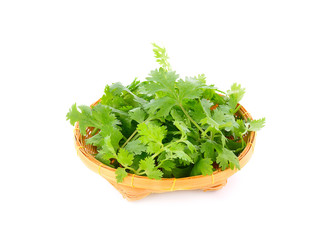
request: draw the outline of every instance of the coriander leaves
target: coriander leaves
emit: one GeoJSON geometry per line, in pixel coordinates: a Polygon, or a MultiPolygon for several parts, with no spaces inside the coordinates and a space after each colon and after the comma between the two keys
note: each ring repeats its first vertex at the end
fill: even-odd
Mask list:
{"type": "Polygon", "coordinates": [[[236,83],[226,92],[219,91],[215,86],[206,84],[206,78],[204,74],[183,79],[171,68],[165,48],[164,49],[153,43],[156,61],[160,64],[160,68],[151,71],[145,81],[134,80],[130,85],[125,86],[118,82],[106,86],[100,102],[93,107],[72,105],[66,116],[72,125],[79,121],[79,130],[83,136],[87,136],[86,143],[97,147],[98,152],[95,157],[104,164],[116,169],[116,176],[117,182],[122,182],[129,173],[155,179],[201,175],[211,175],[214,170],[236,169],[240,169],[238,155],[245,147],[245,137],[248,132],[260,130],[265,124],[265,118],[257,120],[246,120],[239,114],[240,102],[246,90],[236,83]],[[93,129],[88,135],[87,128],[93,129]]]}

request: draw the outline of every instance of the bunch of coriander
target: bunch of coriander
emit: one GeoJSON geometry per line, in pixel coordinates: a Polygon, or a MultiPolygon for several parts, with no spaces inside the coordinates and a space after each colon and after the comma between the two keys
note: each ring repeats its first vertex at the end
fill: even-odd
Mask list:
{"type": "Polygon", "coordinates": [[[67,118],[73,126],[78,121],[81,134],[85,136],[87,127],[93,128],[92,136],[86,140],[86,143],[97,147],[98,152],[95,156],[100,162],[116,169],[116,181],[121,183],[128,173],[144,176],[154,179],[169,178],[173,177],[178,178],[199,175],[210,175],[217,169],[235,168],[240,169],[238,156],[246,145],[244,137],[248,131],[257,131],[265,125],[265,119],[245,121],[238,113],[240,107],[239,103],[246,90],[236,83],[226,92],[219,91],[215,86],[206,84],[206,79],[204,75],[182,79],[171,69],[165,49],[153,44],[156,61],[160,64],[160,68],[150,72],[149,76],[146,80],[141,82],[136,79],[128,86],[124,86],[119,82],[106,86],[100,103],[93,107],[82,105],[78,107],[74,104],[67,114],[67,118]]]}

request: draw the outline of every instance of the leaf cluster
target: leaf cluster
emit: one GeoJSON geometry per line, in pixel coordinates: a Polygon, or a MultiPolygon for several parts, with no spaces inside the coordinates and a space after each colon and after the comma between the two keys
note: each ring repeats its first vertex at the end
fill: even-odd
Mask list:
{"type": "Polygon", "coordinates": [[[98,153],[94,156],[101,162],[116,169],[117,182],[122,182],[128,173],[144,176],[154,179],[169,178],[173,177],[177,178],[198,175],[210,175],[216,170],[235,169],[240,169],[238,156],[245,147],[245,135],[250,131],[258,131],[265,125],[265,118],[257,120],[246,120],[239,114],[240,102],[245,93],[245,89],[235,83],[225,92],[218,90],[215,86],[206,84],[206,78],[203,74],[193,77],[181,78],[171,67],[168,61],[168,56],[165,49],[153,44],[156,61],[160,64],[159,68],[151,71],[145,81],[134,80],[129,86],[123,86],[119,81],[105,87],[100,103],[93,107],[82,105],[78,107],[74,103],[67,114],[67,118],[73,126],[78,121],[81,134],[85,136],[87,127],[94,129],[86,142],[97,147],[98,153]]]}

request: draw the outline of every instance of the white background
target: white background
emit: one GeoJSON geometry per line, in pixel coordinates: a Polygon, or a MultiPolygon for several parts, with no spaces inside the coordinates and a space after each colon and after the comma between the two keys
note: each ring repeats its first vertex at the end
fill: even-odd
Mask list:
{"type": "Polygon", "coordinates": [[[0,239],[296,239],[301,236],[307,239],[328,239],[328,198],[329,137],[327,84],[329,77],[329,1],[160,1],[0,1],[0,59],[1,101],[0,230],[0,239]],[[153,57],[151,42],[155,42],[167,48],[171,64],[182,77],[205,73],[209,82],[226,91],[234,81],[240,83],[248,90],[242,103],[254,118],[267,117],[266,127],[258,133],[254,155],[246,167],[229,179],[227,186],[218,192],[185,191],[151,195],[137,202],[128,202],[105,180],[85,167],[76,154],[73,144],[73,128],[64,118],[72,103],[90,104],[100,97],[106,84],[118,81],[128,84],[136,77],[145,78],[151,70],[157,67],[153,57]]]}

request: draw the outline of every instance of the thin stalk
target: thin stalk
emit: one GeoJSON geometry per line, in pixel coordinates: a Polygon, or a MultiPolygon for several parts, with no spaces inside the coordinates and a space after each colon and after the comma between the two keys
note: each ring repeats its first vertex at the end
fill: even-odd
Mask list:
{"type": "Polygon", "coordinates": [[[94,136],[97,132],[97,131],[100,129],[95,127],[91,133],[91,136],[94,136]]]}
{"type": "Polygon", "coordinates": [[[124,166],[125,168],[130,170],[134,172],[135,173],[136,173],[138,172],[134,169],[130,167],[126,166],[124,166]]]}
{"type": "Polygon", "coordinates": [[[121,147],[122,148],[124,148],[131,139],[137,134],[138,130],[136,129],[125,142],[121,147]]]}
{"type": "Polygon", "coordinates": [[[176,143],[178,143],[184,141],[184,139],[180,139],[176,141],[171,143],[166,146],[162,147],[158,152],[151,156],[152,160],[153,159],[156,157],[171,146],[172,145],[176,143]]]}
{"type": "Polygon", "coordinates": [[[243,138],[243,133],[240,137],[241,143],[241,147],[235,150],[234,151],[234,152],[238,152],[243,150],[245,148],[246,144],[243,138]]]}
{"type": "MultiPolygon", "coordinates": [[[[189,119],[201,132],[201,133],[206,135],[203,129],[193,120],[181,104],[179,105],[184,113],[189,119]]],[[[208,134],[207,136],[209,137],[208,134]]]]}
{"type": "Polygon", "coordinates": [[[137,133],[131,140],[131,141],[135,140],[139,137],[139,133],[137,133]]]}
{"type": "Polygon", "coordinates": [[[227,123],[220,125],[218,125],[218,129],[221,129],[226,127],[230,127],[231,126],[231,122],[227,122],[227,123]]]}
{"type": "MultiPolygon", "coordinates": [[[[134,138],[135,135],[138,136],[138,130],[136,129],[125,142],[121,147],[122,148],[124,148],[128,143],[130,141],[134,138]]],[[[141,123],[146,123],[152,120],[152,118],[151,117],[147,118],[144,122],[141,123]]]]}
{"type": "Polygon", "coordinates": [[[242,147],[243,148],[244,148],[246,144],[243,137],[243,134],[241,134],[240,139],[241,137],[242,147]]]}
{"type": "Polygon", "coordinates": [[[234,115],[241,107],[241,105],[239,105],[235,110],[233,113],[234,115]]]}

